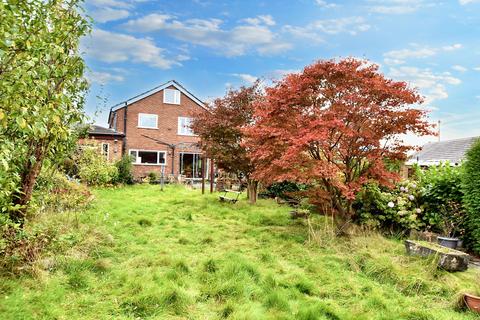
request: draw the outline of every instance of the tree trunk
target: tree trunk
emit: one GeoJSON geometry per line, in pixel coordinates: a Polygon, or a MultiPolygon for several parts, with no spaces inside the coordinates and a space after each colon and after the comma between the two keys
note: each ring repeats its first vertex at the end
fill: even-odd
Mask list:
{"type": "Polygon", "coordinates": [[[26,164],[22,176],[21,184],[20,189],[17,195],[14,200],[14,204],[20,206],[20,209],[10,212],[10,218],[15,222],[20,224],[20,227],[23,227],[25,220],[26,214],[28,209],[28,205],[31,199],[36,180],[41,170],[42,165],[44,157],[44,142],[40,142],[35,146],[34,155],[35,160],[33,163],[30,158],[30,157],[26,159],[26,164]]]}
{"type": "Polygon", "coordinates": [[[247,193],[248,199],[250,204],[255,204],[257,199],[258,183],[258,181],[250,179],[247,179],[247,193]]]}

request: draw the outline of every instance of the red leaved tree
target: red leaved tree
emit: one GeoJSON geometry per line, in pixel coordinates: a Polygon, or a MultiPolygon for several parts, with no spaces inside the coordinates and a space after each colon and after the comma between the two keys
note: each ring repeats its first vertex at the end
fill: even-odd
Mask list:
{"type": "Polygon", "coordinates": [[[204,152],[210,157],[214,159],[218,167],[230,173],[233,173],[240,177],[244,177],[247,181],[249,202],[256,203],[258,182],[252,178],[252,174],[254,167],[243,144],[244,135],[242,130],[248,125],[252,124],[254,102],[260,100],[262,96],[259,86],[259,82],[256,83],[250,87],[242,87],[237,90],[230,89],[224,97],[215,99],[209,106],[209,110],[194,115],[191,127],[196,134],[201,138],[201,146],[204,152]]]}
{"type": "Polygon", "coordinates": [[[309,198],[315,202],[325,204],[342,219],[349,220],[353,215],[352,202],[363,185],[373,180],[389,187],[399,176],[385,167],[385,160],[405,160],[407,151],[413,148],[404,144],[399,135],[410,133],[418,135],[432,135],[432,127],[426,120],[426,111],[408,105],[422,103],[421,97],[404,82],[396,82],[385,78],[378,70],[378,66],[362,60],[349,58],[338,61],[330,60],[317,62],[305,68],[301,73],[287,75],[272,87],[266,89],[266,98],[256,104],[253,124],[246,129],[246,146],[255,165],[254,177],[261,181],[270,182],[287,180],[311,184],[309,198]]]}

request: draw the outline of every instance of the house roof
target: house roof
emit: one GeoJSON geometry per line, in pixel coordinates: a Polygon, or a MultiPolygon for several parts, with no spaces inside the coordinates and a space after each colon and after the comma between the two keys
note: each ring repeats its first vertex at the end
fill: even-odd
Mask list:
{"type": "Polygon", "coordinates": [[[111,107],[110,112],[115,111],[144,98],[154,94],[168,87],[173,86],[191,99],[196,103],[203,108],[206,108],[204,103],[190,92],[186,89],[179,83],[175,80],[171,80],[167,82],[133,97],[119,103],[111,107]]]}
{"type": "Polygon", "coordinates": [[[466,138],[429,143],[423,146],[421,150],[411,156],[407,163],[410,164],[418,163],[420,165],[434,165],[447,161],[454,165],[459,164],[463,161],[468,150],[476,140],[480,138],[480,137],[470,137],[466,138]]]}
{"type": "Polygon", "coordinates": [[[106,128],[101,126],[95,125],[91,125],[88,131],[88,134],[91,135],[106,135],[119,136],[123,136],[124,134],[122,133],[109,128],[106,128]]]}

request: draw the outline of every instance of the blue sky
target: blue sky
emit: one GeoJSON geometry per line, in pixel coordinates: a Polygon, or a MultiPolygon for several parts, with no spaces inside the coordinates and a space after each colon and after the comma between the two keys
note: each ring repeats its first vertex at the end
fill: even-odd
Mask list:
{"type": "Polygon", "coordinates": [[[200,98],[207,101],[224,94],[227,87],[251,83],[258,77],[268,80],[277,79],[287,72],[295,72],[316,60],[352,56],[367,59],[380,65],[382,71],[387,77],[408,82],[419,89],[426,101],[423,107],[431,110],[431,121],[441,120],[441,140],[480,135],[480,0],[389,0],[329,1],[325,0],[229,1],[198,0],[194,1],[104,0],[86,0],[86,10],[96,21],[91,35],[81,41],[89,69],[88,77],[92,83],[87,104],[87,112],[99,125],[105,125],[110,106],[174,78],[200,98]]]}

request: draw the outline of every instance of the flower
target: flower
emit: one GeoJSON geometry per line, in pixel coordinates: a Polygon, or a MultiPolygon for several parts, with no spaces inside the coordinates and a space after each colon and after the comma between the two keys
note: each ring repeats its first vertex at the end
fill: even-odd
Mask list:
{"type": "Polygon", "coordinates": [[[417,214],[421,213],[422,210],[419,208],[417,208],[416,211],[416,213],[419,213],[417,214]]]}
{"type": "Polygon", "coordinates": [[[393,202],[391,201],[390,202],[389,201],[387,205],[389,206],[387,207],[393,208],[395,206],[393,202]]]}
{"type": "Polygon", "coordinates": [[[409,195],[408,198],[408,199],[412,201],[416,198],[412,195],[409,195]]]}
{"type": "Polygon", "coordinates": [[[408,187],[405,187],[404,190],[406,192],[408,192],[408,187]]]}
{"type": "Polygon", "coordinates": [[[401,186],[403,187],[400,187],[400,191],[404,192],[405,191],[405,187],[401,186]]]}
{"type": "Polygon", "coordinates": [[[416,184],[412,184],[411,186],[414,190],[417,186],[416,184]]]}

